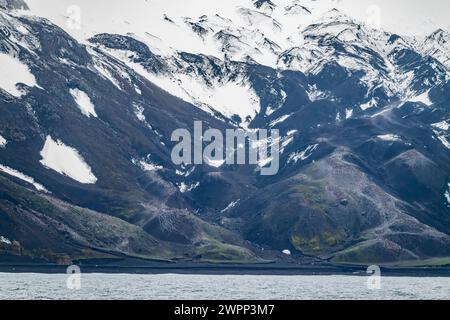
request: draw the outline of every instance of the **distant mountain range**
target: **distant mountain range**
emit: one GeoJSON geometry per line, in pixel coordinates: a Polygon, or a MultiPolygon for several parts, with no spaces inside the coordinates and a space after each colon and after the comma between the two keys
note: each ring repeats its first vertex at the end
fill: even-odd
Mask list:
{"type": "Polygon", "coordinates": [[[244,1],[230,1],[223,12],[185,17],[161,14],[154,30],[122,34],[115,32],[94,34],[84,41],[77,40],[50,21],[32,15],[23,1],[0,0],[0,262],[54,262],[63,264],[86,260],[107,261],[129,257],[146,260],[245,263],[276,261],[307,264],[320,263],[391,264],[404,265],[448,264],[450,252],[450,34],[441,29],[422,39],[399,35],[372,28],[335,9],[315,18],[314,1],[244,1]],[[280,129],[281,169],[277,176],[259,176],[260,166],[199,165],[177,166],[171,162],[171,133],[180,127],[193,131],[194,121],[203,121],[209,128],[280,129]]]}

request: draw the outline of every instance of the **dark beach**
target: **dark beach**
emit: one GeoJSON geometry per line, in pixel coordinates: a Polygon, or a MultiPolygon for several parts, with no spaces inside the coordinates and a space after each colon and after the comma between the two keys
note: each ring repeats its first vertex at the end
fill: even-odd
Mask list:
{"type": "MultiPolygon", "coordinates": [[[[151,262],[137,262],[123,261],[112,264],[95,263],[95,261],[79,265],[82,273],[132,274],[187,274],[210,275],[321,275],[369,276],[366,272],[368,266],[346,265],[335,265],[331,264],[317,265],[271,264],[240,264],[236,265],[228,264],[171,263],[151,262]]],[[[450,277],[450,267],[384,267],[380,267],[382,276],[432,277],[450,277]]],[[[68,266],[57,265],[53,264],[8,264],[0,263],[0,272],[5,273],[32,273],[55,274],[65,274],[68,266]]]]}

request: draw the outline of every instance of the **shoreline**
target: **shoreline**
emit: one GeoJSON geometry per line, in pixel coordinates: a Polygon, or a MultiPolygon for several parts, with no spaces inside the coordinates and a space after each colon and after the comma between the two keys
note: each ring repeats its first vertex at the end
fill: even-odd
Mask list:
{"type": "MultiPolygon", "coordinates": [[[[156,275],[160,274],[201,275],[259,275],[312,276],[368,276],[366,266],[325,265],[321,266],[295,265],[222,265],[200,264],[170,264],[153,264],[149,265],[134,266],[106,265],[80,265],[81,272],[87,274],[141,274],[156,275]]],[[[450,268],[446,267],[401,268],[397,267],[381,267],[381,276],[410,277],[450,277],[450,268]]],[[[0,273],[11,273],[66,274],[67,266],[43,264],[0,264],[0,273]]]]}

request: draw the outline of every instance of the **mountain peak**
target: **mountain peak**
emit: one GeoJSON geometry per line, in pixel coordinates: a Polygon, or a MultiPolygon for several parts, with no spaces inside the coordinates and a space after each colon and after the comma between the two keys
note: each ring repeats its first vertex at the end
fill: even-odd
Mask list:
{"type": "Polygon", "coordinates": [[[353,21],[353,19],[345,13],[336,8],[334,8],[326,12],[321,16],[319,20],[322,21],[330,22],[330,20],[335,21],[353,21]]]}
{"type": "Polygon", "coordinates": [[[253,3],[254,7],[268,14],[271,14],[275,9],[277,7],[276,4],[269,0],[254,0],[253,3]]]}
{"type": "Polygon", "coordinates": [[[332,8],[331,10],[327,11],[324,15],[334,16],[339,15],[344,15],[344,13],[338,9],[336,8],[332,8]]]}
{"type": "Polygon", "coordinates": [[[448,31],[445,30],[441,28],[438,28],[438,29],[434,31],[431,35],[435,35],[448,34],[448,31]]]}
{"type": "Polygon", "coordinates": [[[253,2],[255,7],[258,9],[259,9],[265,6],[272,8],[272,9],[276,7],[276,5],[270,0],[254,0],[253,2]]]}
{"type": "Polygon", "coordinates": [[[336,36],[343,31],[350,29],[355,29],[355,30],[359,28],[359,23],[350,16],[335,8],[329,11],[328,11],[323,14],[312,24],[306,28],[304,32],[308,34],[312,32],[317,35],[319,34],[336,36]]]}
{"type": "Polygon", "coordinates": [[[436,41],[437,42],[441,44],[447,43],[448,42],[450,37],[450,33],[447,31],[440,28],[439,28],[428,36],[427,39],[436,41]]]}
{"type": "Polygon", "coordinates": [[[297,0],[292,3],[284,8],[285,12],[285,14],[304,14],[302,13],[312,14],[312,8],[307,7],[301,4],[300,1],[297,0]]]}
{"type": "Polygon", "coordinates": [[[23,0],[0,0],[0,8],[8,10],[21,10],[19,9],[25,10],[29,10],[29,8],[25,1],[23,0]]]}

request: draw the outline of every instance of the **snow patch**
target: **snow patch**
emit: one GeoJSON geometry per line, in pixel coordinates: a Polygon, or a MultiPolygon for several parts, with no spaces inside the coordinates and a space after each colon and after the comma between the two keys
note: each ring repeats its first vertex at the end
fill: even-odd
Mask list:
{"type": "Polygon", "coordinates": [[[376,106],[377,105],[377,101],[373,98],[368,102],[366,103],[361,105],[360,108],[364,111],[376,106]]]}
{"type": "Polygon", "coordinates": [[[331,95],[329,93],[319,90],[316,85],[310,85],[308,90],[307,91],[308,97],[312,102],[323,99],[332,99],[331,95]]]}
{"type": "Polygon", "coordinates": [[[155,164],[148,161],[143,161],[145,160],[138,161],[134,159],[132,160],[133,164],[137,165],[143,170],[147,172],[162,170],[163,168],[164,167],[155,164]]]}
{"type": "Polygon", "coordinates": [[[87,164],[83,158],[75,148],[69,147],[59,140],[58,141],[54,141],[51,136],[47,136],[45,144],[40,154],[43,159],[39,162],[44,166],[83,184],[95,184],[98,180],[91,171],[91,167],[87,164]]]}
{"type": "Polygon", "coordinates": [[[448,191],[445,192],[445,196],[448,204],[450,207],[450,183],[448,183],[448,191]]]}
{"type": "Polygon", "coordinates": [[[97,65],[97,62],[94,66],[94,67],[101,75],[101,76],[107,80],[108,80],[116,87],[120,90],[122,90],[121,86],[117,80],[107,68],[103,65],[99,63],[97,65]]]}
{"type": "Polygon", "coordinates": [[[237,115],[245,122],[248,117],[253,118],[260,110],[260,101],[258,96],[246,79],[242,78],[233,79],[233,81],[216,81],[211,84],[205,83],[204,79],[189,74],[179,73],[155,74],[147,70],[141,65],[130,60],[134,52],[123,50],[108,50],[108,52],[123,62],[137,73],[167,92],[204,110],[212,114],[212,110],[220,112],[224,116],[229,117],[237,115]]]}
{"type": "Polygon", "coordinates": [[[191,185],[188,185],[183,182],[182,182],[178,187],[181,193],[186,193],[191,191],[197,188],[200,184],[201,183],[197,182],[191,185]]]}
{"type": "Polygon", "coordinates": [[[162,170],[163,168],[163,167],[152,163],[144,162],[146,161],[142,161],[138,163],[140,164],[140,165],[144,171],[155,171],[162,170]]]}
{"type": "Polygon", "coordinates": [[[298,130],[291,130],[287,132],[286,135],[288,136],[292,136],[296,134],[297,132],[298,134],[298,130]]]}
{"type": "Polygon", "coordinates": [[[267,166],[273,161],[273,157],[268,157],[263,159],[262,159],[258,161],[258,166],[261,168],[263,168],[267,166]]]}
{"type": "Polygon", "coordinates": [[[46,192],[48,192],[46,188],[40,184],[36,182],[35,182],[34,178],[28,176],[14,169],[0,164],[0,171],[17,178],[30,184],[34,186],[36,190],[46,192]]]}
{"type": "Polygon", "coordinates": [[[141,106],[136,104],[133,104],[134,109],[134,113],[138,120],[142,122],[146,123],[146,118],[144,114],[145,108],[141,106]]]}
{"type": "Polygon", "coordinates": [[[443,121],[438,123],[432,124],[432,128],[433,126],[434,128],[442,130],[447,131],[449,130],[450,126],[448,122],[449,121],[443,121]]]}
{"type": "Polygon", "coordinates": [[[187,177],[188,177],[194,172],[196,167],[195,166],[186,171],[178,170],[176,170],[176,175],[187,177]]]}
{"type": "Polygon", "coordinates": [[[444,121],[430,125],[434,128],[433,132],[446,148],[450,149],[449,135],[447,133],[450,127],[449,122],[449,120],[445,121],[444,121]]]}
{"type": "Polygon", "coordinates": [[[348,119],[352,117],[353,115],[353,110],[351,109],[346,109],[346,119],[348,119]]]}
{"type": "Polygon", "coordinates": [[[224,209],[220,211],[222,212],[220,213],[224,213],[228,211],[233,208],[239,203],[240,199],[237,200],[232,202],[224,209]]]}
{"type": "Polygon", "coordinates": [[[294,135],[288,135],[288,136],[282,139],[281,142],[281,149],[280,147],[281,153],[283,153],[286,147],[294,141],[294,135]]]}
{"type": "Polygon", "coordinates": [[[336,122],[340,122],[341,120],[341,116],[339,112],[337,113],[335,118],[336,122]]]}
{"type": "Polygon", "coordinates": [[[384,141],[391,141],[389,142],[401,141],[401,137],[397,135],[393,134],[388,134],[384,135],[378,135],[377,138],[384,141]]]}
{"type": "Polygon", "coordinates": [[[167,86],[167,80],[161,81],[161,77],[155,77],[155,84],[159,85],[170,93],[188,101],[197,106],[202,106],[219,112],[227,117],[238,115],[244,123],[248,117],[253,118],[260,110],[260,102],[258,97],[251,86],[243,80],[230,81],[226,81],[222,83],[216,83],[212,85],[208,85],[203,81],[184,74],[175,75],[178,88],[174,90],[172,81],[167,86]],[[185,93],[180,95],[180,90],[185,93]],[[190,97],[186,99],[186,93],[190,97]]]}
{"type": "Polygon", "coordinates": [[[89,118],[92,116],[96,118],[98,117],[95,111],[95,107],[86,93],[78,89],[70,89],[70,93],[74,99],[78,106],[82,114],[89,118]]]}
{"type": "Polygon", "coordinates": [[[419,95],[409,99],[408,101],[411,102],[415,102],[422,103],[427,106],[431,106],[433,103],[430,99],[429,95],[429,91],[427,91],[419,95]]]}
{"type": "Polygon", "coordinates": [[[0,65],[2,69],[0,79],[0,88],[4,90],[10,94],[15,97],[20,97],[26,93],[22,90],[17,88],[16,84],[22,83],[30,87],[36,86],[36,80],[34,76],[30,71],[27,65],[23,64],[20,60],[9,55],[4,53],[0,53],[0,65]]]}
{"type": "Polygon", "coordinates": [[[314,144],[309,146],[304,150],[300,152],[292,153],[290,156],[289,154],[288,163],[295,163],[295,165],[298,161],[302,161],[307,160],[318,147],[319,146],[318,144],[314,144]]]}
{"type": "Polygon", "coordinates": [[[206,157],[205,156],[204,160],[207,165],[215,168],[219,168],[224,165],[225,161],[226,160],[216,160],[210,159],[206,157]]]}
{"type": "Polygon", "coordinates": [[[449,142],[444,134],[439,132],[436,130],[432,131],[435,133],[437,137],[446,148],[450,149],[450,142],[449,142]]]}
{"type": "Polygon", "coordinates": [[[7,140],[2,136],[0,134],[0,148],[5,148],[6,144],[7,144],[7,140]]]}
{"type": "Polygon", "coordinates": [[[0,236],[0,243],[7,244],[7,245],[11,245],[12,243],[9,239],[3,236],[0,236]]]}
{"type": "Polygon", "coordinates": [[[16,27],[17,31],[18,31],[22,34],[24,35],[28,35],[30,33],[28,29],[21,25],[19,25],[16,27]]]}
{"type": "Polygon", "coordinates": [[[289,115],[285,115],[271,122],[269,126],[271,127],[275,127],[274,126],[285,121],[289,118],[290,118],[292,114],[287,114],[289,115]]]}

